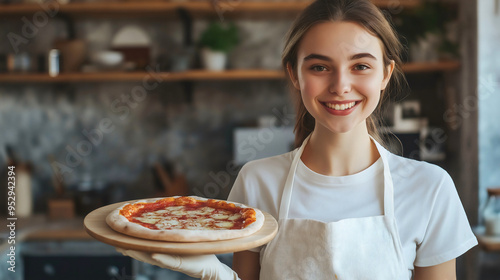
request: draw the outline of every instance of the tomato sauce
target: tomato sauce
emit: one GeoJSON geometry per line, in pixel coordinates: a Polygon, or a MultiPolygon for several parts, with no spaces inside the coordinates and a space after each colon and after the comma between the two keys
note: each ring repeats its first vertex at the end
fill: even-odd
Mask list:
{"type": "Polygon", "coordinates": [[[236,230],[244,228],[255,221],[255,210],[248,208],[244,208],[238,207],[231,203],[213,200],[201,201],[188,197],[181,197],[177,198],[170,198],[162,199],[152,203],[138,203],[126,206],[119,212],[130,221],[136,223],[149,229],[155,230],[170,229],[170,228],[158,228],[156,224],[146,223],[136,219],[143,216],[143,214],[160,210],[166,209],[173,206],[184,206],[179,210],[187,213],[181,216],[172,215],[170,212],[164,213],[160,216],[167,217],[173,217],[181,223],[171,228],[179,229],[186,229],[191,218],[195,223],[207,219],[213,219],[212,221],[203,223],[204,229],[211,229],[215,230],[226,229],[236,230]],[[213,209],[212,213],[207,214],[187,215],[192,211],[197,211],[205,207],[209,207],[213,209]],[[232,222],[232,227],[220,227],[216,224],[222,222],[232,222]],[[225,219],[214,219],[214,214],[228,215],[229,217],[225,219]],[[235,214],[240,214],[239,218],[231,220],[227,219],[235,214]]]}

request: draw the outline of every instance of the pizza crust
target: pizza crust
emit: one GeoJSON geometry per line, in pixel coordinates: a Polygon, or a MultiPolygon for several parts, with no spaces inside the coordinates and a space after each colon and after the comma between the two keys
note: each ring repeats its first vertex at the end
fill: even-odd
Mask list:
{"type": "MultiPolygon", "coordinates": [[[[260,210],[253,208],[256,213],[256,221],[242,229],[202,230],[177,229],[161,230],[155,230],[147,228],[136,223],[131,222],[125,217],[120,214],[120,210],[132,203],[127,203],[112,211],[106,218],[106,222],[113,230],[127,235],[145,239],[175,242],[191,242],[214,241],[232,239],[248,236],[256,232],[262,228],[265,218],[263,214],[260,210]]],[[[147,203],[154,202],[163,198],[154,198],[156,199],[151,199],[136,201],[132,204],[139,203],[147,203]]],[[[246,208],[252,208],[242,204],[233,202],[227,202],[235,204],[237,207],[246,208]]],[[[204,201],[209,199],[193,196],[190,197],[204,201]]]]}

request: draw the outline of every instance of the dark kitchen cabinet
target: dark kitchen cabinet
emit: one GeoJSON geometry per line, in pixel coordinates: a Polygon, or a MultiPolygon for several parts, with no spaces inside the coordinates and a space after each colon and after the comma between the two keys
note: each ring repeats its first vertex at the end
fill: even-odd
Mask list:
{"type": "Polygon", "coordinates": [[[120,256],[82,256],[52,255],[48,256],[32,255],[26,255],[23,257],[24,265],[24,279],[37,280],[86,280],[90,279],[95,280],[126,279],[133,279],[132,268],[132,262],[131,258],[120,256]]]}
{"type": "Polygon", "coordinates": [[[97,241],[85,240],[35,240],[31,241],[27,240],[22,243],[19,250],[20,260],[19,266],[22,277],[14,279],[37,280],[119,280],[134,279],[133,260],[117,252],[115,248],[97,241]]]}

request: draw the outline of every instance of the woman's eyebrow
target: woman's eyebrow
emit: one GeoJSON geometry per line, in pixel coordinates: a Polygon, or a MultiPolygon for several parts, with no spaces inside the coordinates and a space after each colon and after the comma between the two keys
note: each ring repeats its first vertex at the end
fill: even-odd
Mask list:
{"type": "Polygon", "coordinates": [[[333,60],[327,56],[318,54],[314,54],[314,53],[312,54],[307,55],[309,56],[304,57],[304,59],[302,60],[306,61],[310,60],[315,59],[323,60],[331,62],[333,60]]]}
{"type": "Polygon", "coordinates": [[[377,60],[376,57],[369,53],[357,53],[359,54],[355,54],[350,57],[350,60],[354,60],[362,58],[370,58],[374,60],[377,60]]]}
{"type": "MultiPolygon", "coordinates": [[[[304,58],[303,60],[306,61],[314,59],[324,60],[325,61],[332,62],[333,60],[329,57],[324,55],[312,53],[305,57],[304,58]]],[[[369,58],[375,60],[377,60],[376,57],[369,53],[358,53],[349,57],[349,60],[355,60],[363,58],[369,58]]]]}

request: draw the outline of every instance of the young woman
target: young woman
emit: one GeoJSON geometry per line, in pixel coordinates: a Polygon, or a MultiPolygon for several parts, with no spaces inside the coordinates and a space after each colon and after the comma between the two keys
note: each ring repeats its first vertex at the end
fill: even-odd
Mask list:
{"type": "Polygon", "coordinates": [[[395,90],[402,79],[400,52],[402,48],[393,29],[380,11],[368,0],[317,0],[301,13],[287,36],[283,56],[283,63],[294,89],[298,102],[298,111],[296,127],[296,143],[299,148],[289,153],[248,163],[241,170],[228,199],[256,207],[272,214],[280,222],[277,236],[267,246],[234,254],[233,270],[223,265],[213,256],[182,257],[125,252],[135,258],[161,266],[175,269],[203,279],[333,279],[434,280],[455,279],[455,259],[477,244],[450,176],[437,166],[400,157],[390,153],[381,145],[376,126],[376,111],[390,90],[395,90]]]}

